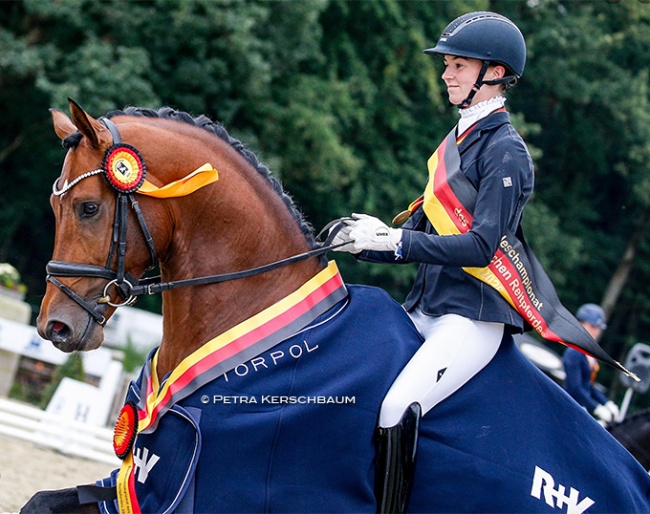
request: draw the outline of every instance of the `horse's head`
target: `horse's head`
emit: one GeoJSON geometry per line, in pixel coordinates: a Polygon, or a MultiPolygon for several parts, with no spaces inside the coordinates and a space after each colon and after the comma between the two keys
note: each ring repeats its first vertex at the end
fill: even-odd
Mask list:
{"type": "MultiPolygon", "coordinates": [[[[50,202],[56,218],[55,242],[52,261],[48,265],[48,283],[38,319],[38,330],[41,336],[50,340],[62,351],[89,350],[99,347],[103,340],[103,325],[118,305],[129,301],[127,284],[136,276],[140,276],[155,257],[155,250],[137,230],[139,221],[132,211],[132,193],[144,177],[144,165],[136,149],[131,154],[119,155],[120,151],[129,152],[130,146],[118,146],[120,136],[113,122],[95,120],[71,99],[70,103],[72,119],[62,112],[51,110],[55,132],[68,150],[60,177],[55,181],[50,202]]],[[[155,233],[158,229],[154,216],[149,216],[149,227],[141,218],[140,224],[155,233]]]]}
{"type": "MultiPolygon", "coordinates": [[[[55,131],[68,150],[60,177],[55,181],[51,202],[57,222],[53,257],[47,267],[48,283],[38,320],[39,333],[64,351],[97,349],[103,339],[103,325],[118,306],[130,302],[133,294],[148,294],[152,291],[137,280],[158,259],[163,280],[172,281],[251,269],[307,251],[315,244],[309,227],[287,194],[257,158],[218,124],[164,107],[157,111],[132,107],[107,119],[94,119],[71,100],[71,118],[59,111],[52,111],[55,131]]],[[[164,335],[184,350],[168,360],[178,360],[191,344],[199,344],[257,313],[296,289],[323,267],[316,258],[259,275],[221,283],[198,290],[190,287],[162,289],[164,335]],[[180,331],[183,324],[192,326],[191,335],[180,331]]]]}

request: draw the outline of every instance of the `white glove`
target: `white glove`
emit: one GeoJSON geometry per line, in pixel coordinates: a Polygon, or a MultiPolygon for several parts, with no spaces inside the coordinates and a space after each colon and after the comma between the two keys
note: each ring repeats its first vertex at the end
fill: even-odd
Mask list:
{"type": "Polygon", "coordinates": [[[390,228],[379,219],[365,214],[358,214],[354,213],[351,217],[355,220],[351,227],[349,235],[354,242],[355,253],[363,250],[386,251],[396,251],[401,240],[402,234],[402,229],[396,229],[390,228]]]}
{"type": "Polygon", "coordinates": [[[614,421],[618,420],[620,413],[619,406],[618,408],[617,404],[612,401],[608,401],[605,405],[612,413],[613,416],[612,421],[614,421]]]}
{"type": "Polygon", "coordinates": [[[594,409],[594,416],[600,420],[606,423],[610,423],[613,419],[613,413],[606,405],[600,404],[594,409]]]}
{"type": "MultiPolygon", "coordinates": [[[[344,219],[339,223],[344,225],[339,229],[331,243],[332,245],[336,245],[344,243],[350,243],[333,249],[332,251],[356,253],[360,251],[355,249],[353,241],[350,236],[354,221],[350,219],[344,219]]],[[[338,227],[338,224],[330,229],[330,232],[338,227]]]]}

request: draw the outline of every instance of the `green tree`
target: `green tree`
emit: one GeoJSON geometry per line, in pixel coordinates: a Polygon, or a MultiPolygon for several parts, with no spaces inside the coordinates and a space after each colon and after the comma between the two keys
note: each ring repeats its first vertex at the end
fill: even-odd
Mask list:
{"type": "MultiPolygon", "coordinates": [[[[650,329],[647,308],[650,298],[644,285],[650,271],[646,223],[650,209],[650,123],[648,105],[650,49],[650,11],[643,2],[577,2],[565,0],[471,0],[435,2],[385,0],[284,2],[257,0],[68,0],[61,2],[21,0],[5,3],[0,13],[0,104],[4,116],[0,129],[0,167],[5,182],[0,190],[0,260],[14,263],[28,285],[30,302],[37,303],[44,290],[44,267],[51,254],[54,229],[47,198],[64,156],[46,113],[49,106],[64,109],[69,95],[95,115],[128,105],[155,107],[166,105],[219,120],[275,171],[315,227],[351,212],[367,212],[388,221],[422,192],[426,179],[426,160],[457,119],[455,110],[447,106],[439,60],[422,54],[423,49],[434,45],[445,24],[465,11],[489,9],[504,13],[520,26],[527,40],[529,62],[520,84],[509,95],[508,106],[517,127],[533,151],[536,164],[536,191],[523,219],[527,237],[553,279],[565,304],[572,310],[585,301],[604,301],[612,314],[602,345],[618,359],[650,329]]],[[[402,301],[412,281],[416,266],[383,266],[358,263],[347,255],[335,255],[348,281],[377,284],[402,301]]]]}

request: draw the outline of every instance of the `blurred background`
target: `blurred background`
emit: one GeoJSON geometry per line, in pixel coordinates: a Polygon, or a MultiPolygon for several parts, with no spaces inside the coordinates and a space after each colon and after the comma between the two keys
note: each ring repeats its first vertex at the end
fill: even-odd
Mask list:
{"type": "MultiPolygon", "coordinates": [[[[298,1],[229,0],[163,0],[130,2],[118,0],[20,0],[3,3],[0,16],[0,259],[19,271],[19,284],[10,285],[31,308],[32,323],[45,288],[45,265],[53,251],[54,221],[48,202],[52,183],[59,174],[65,153],[53,131],[48,107],[66,110],[69,96],[95,117],[128,105],[156,108],[165,105],[220,121],[271,167],[317,230],[332,219],[354,212],[369,213],[388,221],[421,194],[427,178],[426,161],[457,119],[457,110],[448,106],[440,78],[441,62],[421,52],[434,45],[445,24],[460,14],[475,10],[493,10],[510,17],[521,29],[528,44],[528,63],[522,81],[507,96],[514,124],[528,143],[536,165],[536,189],[523,221],[526,237],[551,277],[565,306],[574,312],[584,302],[600,303],[610,318],[600,345],[621,362],[636,343],[650,341],[650,111],[650,5],[643,1],[582,2],[553,0],[503,1],[316,0],[298,1]]],[[[351,256],[335,254],[347,282],[379,285],[401,303],[415,276],[416,266],[385,266],[357,263],[351,256]]],[[[626,391],[614,371],[603,366],[599,379],[618,402],[626,391]]],[[[650,406],[648,395],[634,395],[629,412],[650,406]]],[[[138,302],[138,307],[156,313],[159,299],[138,302]]]]}

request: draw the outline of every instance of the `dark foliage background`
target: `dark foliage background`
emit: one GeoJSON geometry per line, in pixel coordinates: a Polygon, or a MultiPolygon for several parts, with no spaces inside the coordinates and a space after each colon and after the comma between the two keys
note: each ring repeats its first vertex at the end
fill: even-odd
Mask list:
{"type": "MultiPolygon", "coordinates": [[[[581,2],[556,0],[500,1],[321,0],[295,1],[235,0],[103,0],[4,1],[0,14],[0,166],[0,260],[17,266],[29,288],[28,300],[37,308],[44,290],[44,267],[51,253],[54,229],[48,201],[52,181],[57,177],[64,154],[51,127],[48,108],[67,109],[67,97],[72,97],[95,117],[128,104],[155,108],[165,105],[218,120],[256,152],[274,171],[317,229],[334,217],[362,211],[389,220],[420,194],[426,179],[425,162],[458,116],[447,105],[440,78],[440,63],[423,54],[451,19],[470,10],[495,10],[515,20],[527,38],[529,62],[522,81],[509,95],[508,105],[517,127],[530,145],[536,162],[536,192],[523,220],[528,239],[553,279],[566,306],[574,311],[583,302],[602,303],[611,314],[610,326],[601,343],[615,357],[622,360],[633,343],[646,341],[650,323],[650,242],[647,235],[650,212],[650,114],[648,110],[650,58],[650,8],[642,1],[581,2]]],[[[347,281],[380,285],[400,301],[407,293],[416,268],[363,265],[344,255],[336,255],[347,281]]],[[[612,370],[600,374],[615,396],[623,395],[612,370]]],[[[636,408],[647,403],[646,397],[635,397],[636,408]]]]}

